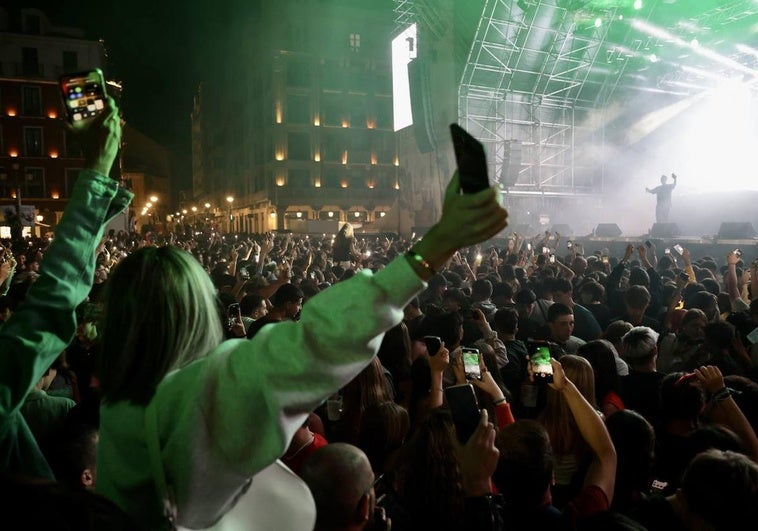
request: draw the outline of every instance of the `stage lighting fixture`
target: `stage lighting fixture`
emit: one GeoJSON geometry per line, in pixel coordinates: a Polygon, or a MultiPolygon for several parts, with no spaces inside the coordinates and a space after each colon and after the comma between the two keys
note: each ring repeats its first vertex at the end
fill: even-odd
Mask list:
{"type": "Polygon", "coordinates": [[[643,5],[642,0],[635,0],[633,6],[635,10],[639,10],[642,9],[643,5]]]}

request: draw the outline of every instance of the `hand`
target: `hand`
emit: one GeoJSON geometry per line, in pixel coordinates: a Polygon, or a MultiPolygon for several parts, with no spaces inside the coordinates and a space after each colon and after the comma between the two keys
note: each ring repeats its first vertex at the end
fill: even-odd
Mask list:
{"type": "Polygon", "coordinates": [[[553,370],[553,382],[548,385],[552,388],[558,391],[562,391],[569,385],[569,380],[565,374],[564,370],[561,364],[558,360],[551,358],[551,363],[553,370]]]}
{"type": "Polygon", "coordinates": [[[461,470],[463,478],[463,485],[465,496],[480,496],[490,493],[490,479],[496,468],[499,456],[499,451],[495,445],[496,431],[493,425],[489,423],[487,409],[482,409],[480,415],[480,422],[473,434],[462,448],[460,454],[461,470]]]}
{"type": "Polygon", "coordinates": [[[695,370],[694,372],[704,391],[711,395],[725,387],[723,376],[719,368],[715,366],[710,365],[708,366],[703,366],[695,370]]]}
{"type": "Polygon", "coordinates": [[[491,328],[489,324],[486,319],[486,316],[480,308],[472,308],[473,321],[475,321],[479,328],[483,333],[486,331],[491,331],[491,328]]]}
{"type": "Polygon", "coordinates": [[[498,400],[504,398],[504,394],[493,378],[492,374],[488,371],[480,357],[480,362],[481,380],[473,379],[472,384],[476,387],[487,393],[493,400],[498,400]]]}
{"type": "Polygon", "coordinates": [[[433,226],[422,241],[447,249],[445,253],[447,259],[455,250],[487,240],[501,231],[507,226],[507,212],[499,204],[496,190],[492,188],[473,194],[459,194],[460,182],[457,170],[446,190],[442,216],[438,223],[433,226]]]}
{"type": "Polygon", "coordinates": [[[672,174],[671,175],[673,180],[676,181],[677,179],[677,178],[676,174],[672,172],[672,174]]]}
{"type": "Polygon", "coordinates": [[[84,167],[93,170],[102,175],[108,176],[119,149],[121,141],[121,122],[115,102],[112,97],[106,97],[106,107],[104,111],[89,123],[73,130],[78,135],[85,161],[84,167]]]}
{"type": "Polygon", "coordinates": [[[646,247],[644,245],[640,245],[636,248],[641,260],[642,260],[646,259],[647,251],[646,247]]]}
{"type": "Polygon", "coordinates": [[[740,257],[735,254],[734,251],[731,251],[727,254],[726,259],[727,265],[736,265],[740,259],[740,257]]]}
{"type": "Polygon", "coordinates": [[[683,249],[683,251],[681,255],[685,264],[686,265],[691,263],[691,254],[689,250],[687,249],[683,249]]]}
{"type": "Polygon", "coordinates": [[[451,364],[456,381],[456,384],[462,384],[467,383],[463,361],[460,347],[458,347],[453,353],[451,364]]]}
{"type": "Polygon", "coordinates": [[[445,371],[448,366],[450,362],[449,351],[445,348],[443,343],[437,353],[428,357],[430,369],[432,373],[440,373],[445,371]]]}
{"type": "Polygon", "coordinates": [[[628,244],[626,247],[624,256],[623,261],[628,261],[631,257],[632,256],[634,251],[634,247],[633,244],[628,244]]]}

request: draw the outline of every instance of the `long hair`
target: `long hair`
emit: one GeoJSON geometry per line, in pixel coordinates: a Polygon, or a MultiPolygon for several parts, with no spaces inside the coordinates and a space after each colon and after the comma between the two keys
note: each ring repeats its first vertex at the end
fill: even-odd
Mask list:
{"type": "Polygon", "coordinates": [[[138,405],[145,405],[150,401],[158,385],[167,373],[206,355],[223,341],[223,333],[216,303],[214,287],[208,275],[191,255],[175,247],[144,247],[121,261],[105,287],[105,305],[99,378],[105,402],[128,401],[138,405]]]}
{"type": "Polygon", "coordinates": [[[383,473],[387,468],[386,464],[393,454],[401,448],[410,429],[409,417],[406,410],[394,402],[388,401],[372,404],[365,409],[360,426],[358,445],[366,454],[376,475],[383,473]]]}
{"type": "Polygon", "coordinates": [[[363,414],[366,408],[374,404],[390,401],[392,397],[387,379],[384,374],[384,369],[379,359],[374,357],[371,363],[342,389],[344,409],[340,418],[341,432],[341,441],[357,444],[360,426],[363,414]]]}
{"type": "MultiPolygon", "coordinates": [[[[562,393],[551,388],[547,390],[545,407],[537,419],[546,427],[555,456],[562,456],[570,454],[582,453],[587,447],[579,431],[577,424],[565,398],[562,393]]],[[[595,395],[594,374],[590,362],[580,356],[567,354],[562,357],[560,361],[567,377],[572,381],[583,396],[593,407],[597,407],[595,395]]]]}
{"type": "Polygon", "coordinates": [[[450,412],[437,408],[425,419],[405,446],[398,471],[398,491],[401,502],[410,514],[413,524],[419,528],[442,530],[460,529],[464,498],[461,467],[457,452],[455,430],[450,412]]]}
{"type": "Polygon", "coordinates": [[[602,401],[608,393],[612,391],[619,394],[621,386],[621,381],[616,368],[615,348],[612,343],[607,340],[601,339],[591,341],[579,347],[576,354],[589,361],[594,371],[595,391],[595,397],[602,401]]]}

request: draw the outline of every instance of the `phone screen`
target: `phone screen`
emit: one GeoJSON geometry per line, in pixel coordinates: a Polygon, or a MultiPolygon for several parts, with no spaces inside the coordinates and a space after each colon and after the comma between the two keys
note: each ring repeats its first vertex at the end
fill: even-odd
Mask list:
{"type": "Polygon", "coordinates": [[[461,444],[465,444],[476,429],[479,422],[480,413],[473,386],[470,384],[462,384],[445,388],[444,390],[446,401],[451,413],[456,430],[457,437],[461,444]]]}
{"type": "Polygon", "coordinates": [[[553,381],[553,371],[551,363],[550,347],[546,344],[534,344],[530,346],[530,360],[535,380],[548,383],[553,381]]]}
{"type": "Polygon", "coordinates": [[[472,348],[462,348],[462,355],[465,373],[467,378],[481,380],[481,372],[479,362],[479,353],[478,349],[472,348]]]}
{"type": "Polygon", "coordinates": [[[549,259],[550,264],[551,263],[555,263],[555,256],[553,255],[551,255],[549,259]]]}
{"type": "Polygon", "coordinates": [[[106,108],[105,98],[106,94],[105,81],[101,70],[96,69],[92,71],[62,76],[60,80],[60,85],[69,121],[72,125],[77,126],[95,117],[106,108]]]}
{"type": "Polygon", "coordinates": [[[490,185],[489,181],[486,157],[483,145],[460,126],[454,123],[450,125],[450,128],[456,160],[459,172],[461,191],[466,194],[475,193],[487,189],[490,185]]]}
{"type": "Polygon", "coordinates": [[[240,306],[238,303],[234,303],[228,306],[228,318],[236,320],[239,314],[239,310],[240,306]]]}
{"type": "Polygon", "coordinates": [[[683,248],[681,245],[677,244],[673,247],[676,252],[680,255],[682,254],[684,249],[683,248]]]}

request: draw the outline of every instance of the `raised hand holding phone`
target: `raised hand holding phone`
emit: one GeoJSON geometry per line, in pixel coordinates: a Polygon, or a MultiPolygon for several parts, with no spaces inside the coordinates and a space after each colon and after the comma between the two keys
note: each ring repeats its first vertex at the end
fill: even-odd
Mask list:
{"type": "Polygon", "coordinates": [[[90,71],[63,75],[59,81],[69,124],[76,130],[84,127],[99,115],[107,110],[106,97],[106,84],[102,71],[96,68],[90,71]]]}
{"type": "Polygon", "coordinates": [[[465,194],[470,194],[482,191],[490,187],[486,156],[483,145],[456,123],[450,125],[450,129],[460,180],[461,191],[465,194]]]}

